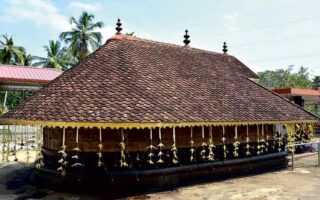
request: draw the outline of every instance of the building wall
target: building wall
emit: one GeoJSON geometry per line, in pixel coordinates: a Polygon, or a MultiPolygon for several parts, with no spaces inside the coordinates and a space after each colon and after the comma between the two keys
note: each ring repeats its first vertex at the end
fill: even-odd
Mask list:
{"type": "MultiPolygon", "coordinates": [[[[133,129],[129,130],[124,130],[124,140],[126,147],[126,151],[144,151],[150,144],[150,129],[133,129]]],[[[99,129],[97,128],[90,129],[80,128],[79,131],[79,141],[78,145],[80,149],[86,152],[98,152],[99,136],[99,129]]],[[[102,136],[103,152],[119,152],[120,150],[119,144],[121,141],[121,131],[113,129],[102,129],[102,136]]],[[[52,128],[48,128],[44,128],[44,147],[53,150],[60,150],[62,143],[63,128],[52,128]]],[[[176,144],[177,148],[189,148],[191,139],[191,128],[176,128],[176,144]]],[[[209,127],[204,127],[204,139],[202,139],[202,127],[193,127],[193,139],[195,147],[201,147],[204,141],[208,146],[210,142],[209,127]]],[[[161,130],[162,142],[164,145],[164,149],[171,149],[173,142],[173,128],[166,128],[161,130]]],[[[71,150],[76,147],[76,129],[66,128],[65,134],[67,150],[71,150]]],[[[271,141],[274,139],[274,125],[263,125],[264,132],[264,136],[262,136],[262,124],[259,127],[259,139],[271,141]]],[[[212,132],[212,142],[216,145],[222,145],[223,130],[221,126],[219,127],[213,127],[212,132]]],[[[232,144],[235,140],[235,126],[225,126],[225,132],[226,144],[232,144]]],[[[238,134],[238,141],[241,143],[246,143],[247,131],[247,126],[237,126],[238,134]]],[[[250,142],[256,142],[258,138],[257,130],[257,126],[248,126],[248,130],[250,142]]],[[[159,129],[153,129],[152,140],[152,144],[156,147],[159,143],[159,129]]]]}

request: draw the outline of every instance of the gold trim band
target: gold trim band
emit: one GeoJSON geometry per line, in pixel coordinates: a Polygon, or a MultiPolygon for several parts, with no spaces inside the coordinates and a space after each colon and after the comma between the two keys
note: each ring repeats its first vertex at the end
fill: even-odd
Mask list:
{"type": "Polygon", "coordinates": [[[235,126],[248,125],[271,124],[289,124],[304,123],[313,124],[317,123],[317,120],[299,120],[283,121],[279,120],[265,121],[245,121],[213,122],[70,122],[48,121],[38,121],[28,120],[8,119],[2,118],[0,121],[2,124],[13,125],[23,125],[56,127],[65,128],[69,127],[74,128],[82,128],[80,127],[87,128],[110,128],[117,129],[122,128],[127,129],[138,128],[136,129],[151,128],[163,128],[170,127],[168,128],[178,127],[182,127],[205,126],[235,126]]]}

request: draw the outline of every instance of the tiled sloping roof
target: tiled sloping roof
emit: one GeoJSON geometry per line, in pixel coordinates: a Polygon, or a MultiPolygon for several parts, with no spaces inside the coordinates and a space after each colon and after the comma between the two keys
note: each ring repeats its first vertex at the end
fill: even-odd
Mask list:
{"type": "Polygon", "coordinates": [[[22,66],[1,65],[0,66],[0,81],[5,81],[17,83],[38,83],[40,84],[47,83],[54,79],[62,73],[61,71],[55,69],[49,68],[28,67],[22,66]]]}
{"type": "Polygon", "coordinates": [[[315,120],[316,117],[281,97],[258,85],[248,78],[257,77],[253,72],[234,57],[229,55],[216,53],[125,36],[118,36],[109,40],[99,49],[46,86],[15,109],[5,114],[3,118],[9,118],[46,121],[89,122],[168,122],[229,121],[300,120],[315,120]]]}

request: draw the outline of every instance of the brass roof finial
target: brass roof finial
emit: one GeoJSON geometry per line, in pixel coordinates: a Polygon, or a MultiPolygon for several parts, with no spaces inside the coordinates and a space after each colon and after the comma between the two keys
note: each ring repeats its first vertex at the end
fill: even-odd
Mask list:
{"type": "Polygon", "coordinates": [[[122,24],[120,20],[121,19],[118,19],[116,25],[117,25],[116,28],[115,28],[117,32],[115,33],[117,34],[121,34],[122,29],[121,25],[122,27],[122,24]]]}
{"type": "Polygon", "coordinates": [[[190,44],[190,39],[189,41],[190,36],[188,35],[188,31],[186,28],[184,37],[185,39],[183,41],[186,47],[187,45],[188,47],[189,42],[190,44]]]}
{"type": "Polygon", "coordinates": [[[223,45],[223,53],[226,54],[228,50],[227,47],[226,42],[224,42],[223,45]]]}

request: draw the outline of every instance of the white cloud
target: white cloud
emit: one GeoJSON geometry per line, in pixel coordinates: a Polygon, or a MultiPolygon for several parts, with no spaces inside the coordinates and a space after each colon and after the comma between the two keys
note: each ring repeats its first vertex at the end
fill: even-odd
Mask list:
{"type": "Polygon", "coordinates": [[[68,21],[68,17],[59,13],[59,9],[54,6],[51,1],[47,0],[6,0],[7,6],[3,11],[1,20],[7,22],[13,22],[25,20],[31,21],[39,26],[45,26],[50,27],[53,31],[58,32],[70,30],[71,26],[68,21]]]}
{"type": "Polygon", "coordinates": [[[115,27],[110,26],[106,26],[104,27],[99,30],[101,33],[103,37],[103,42],[104,42],[115,34],[116,30],[115,32],[115,27]]]}
{"type": "MultiPolygon", "coordinates": [[[[56,33],[70,30],[72,26],[70,25],[68,16],[62,14],[59,9],[55,6],[51,0],[5,0],[6,8],[2,10],[2,16],[0,20],[9,23],[22,21],[26,21],[31,22],[46,29],[49,28],[56,33]]],[[[81,8],[90,11],[96,10],[101,8],[101,3],[84,3],[73,1],[67,7],[81,8]]],[[[116,33],[115,29],[116,25],[112,26],[106,26],[100,29],[94,30],[101,32],[103,37],[103,41],[105,41],[111,37],[116,33]]],[[[126,26],[122,32],[123,33],[129,33],[134,32],[134,36],[150,39],[151,35],[148,33],[139,31],[137,33],[135,29],[126,26]]]]}
{"type": "Polygon", "coordinates": [[[93,3],[86,3],[75,1],[71,2],[68,6],[68,7],[73,8],[80,9],[86,11],[97,11],[101,9],[102,8],[101,4],[97,2],[93,3]]]}

